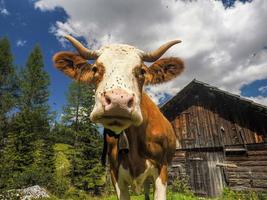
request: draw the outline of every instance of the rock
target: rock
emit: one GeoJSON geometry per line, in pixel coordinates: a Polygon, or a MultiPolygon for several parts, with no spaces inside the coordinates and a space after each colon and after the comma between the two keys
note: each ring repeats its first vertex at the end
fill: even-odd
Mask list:
{"type": "Polygon", "coordinates": [[[0,200],[27,200],[43,198],[49,198],[49,194],[48,193],[45,189],[40,187],[39,185],[35,185],[24,189],[15,189],[6,191],[2,193],[0,193],[0,200]]]}
{"type": "Polygon", "coordinates": [[[47,198],[49,197],[48,193],[45,189],[40,187],[39,185],[34,185],[36,186],[33,186],[23,189],[19,191],[22,195],[22,196],[21,200],[28,200],[42,198],[47,198]]]}

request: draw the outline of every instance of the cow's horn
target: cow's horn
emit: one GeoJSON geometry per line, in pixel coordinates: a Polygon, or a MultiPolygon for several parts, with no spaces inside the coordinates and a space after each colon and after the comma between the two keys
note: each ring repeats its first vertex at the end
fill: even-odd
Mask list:
{"type": "Polygon", "coordinates": [[[77,50],[81,56],[85,59],[90,60],[94,60],[98,58],[99,57],[99,53],[96,51],[92,51],[83,46],[80,42],[71,36],[70,35],[66,35],[65,38],[71,42],[72,44],[77,50]]]}
{"type": "Polygon", "coordinates": [[[168,42],[164,44],[154,51],[146,53],[145,52],[142,56],[143,61],[149,62],[153,62],[157,60],[172,46],[176,44],[181,42],[181,40],[174,40],[169,42],[168,42]]]}

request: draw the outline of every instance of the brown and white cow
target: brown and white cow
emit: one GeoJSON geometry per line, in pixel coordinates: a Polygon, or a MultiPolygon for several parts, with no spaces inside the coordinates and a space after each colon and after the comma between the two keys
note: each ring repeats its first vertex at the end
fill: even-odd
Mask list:
{"type": "Polygon", "coordinates": [[[173,79],[183,71],[184,65],[180,59],[175,57],[159,59],[170,47],[182,41],[177,40],[166,43],[153,52],[146,53],[130,45],[118,44],[113,44],[105,46],[96,51],[92,51],[86,48],[79,42],[71,36],[65,36],[77,50],[78,54],[70,52],[60,52],[54,55],[53,60],[56,67],[70,77],[79,81],[94,84],[96,88],[95,99],[95,104],[92,112],[89,118],[94,122],[101,123],[105,128],[108,159],[109,159],[111,176],[119,200],[130,200],[128,189],[129,185],[135,192],[139,192],[144,184],[145,194],[145,199],[149,199],[149,182],[153,180],[154,186],[154,200],[166,200],[167,178],[167,167],[171,160],[175,151],[176,145],[176,139],[174,131],[170,123],[163,115],[155,104],[143,90],[143,85],[162,83],[173,79]],[[155,62],[148,68],[143,62],[155,62]],[[89,64],[86,60],[95,60],[94,64],[89,64]]]}

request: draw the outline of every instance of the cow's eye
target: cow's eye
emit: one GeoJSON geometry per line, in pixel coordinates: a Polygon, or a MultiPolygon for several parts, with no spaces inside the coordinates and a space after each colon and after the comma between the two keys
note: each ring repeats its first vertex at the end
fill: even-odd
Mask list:
{"type": "Polygon", "coordinates": [[[99,69],[95,66],[93,66],[91,70],[92,70],[92,72],[96,73],[98,70],[99,69]]]}
{"type": "Polygon", "coordinates": [[[142,68],[141,67],[140,73],[141,75],[145,75],[146,74],[146,70],[142,68]]]}

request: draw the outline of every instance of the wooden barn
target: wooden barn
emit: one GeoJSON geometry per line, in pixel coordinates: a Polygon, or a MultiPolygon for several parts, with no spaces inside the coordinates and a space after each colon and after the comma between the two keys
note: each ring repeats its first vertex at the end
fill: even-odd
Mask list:
{"type": "Polygon", "coordinates": [[[165,115],[172,123],[177,135],[177,148],[171,171],[173,176],[179,179],[187,177],[189,186],[196,195],[215,197],[221,194],[225,186],[229,187],[235,190],[246,190],[263,191],[267,192],[267,107],[233,94],[227,92],[199,81],[193,80],[174,97],[162,106],[161,109],[165,115]]]}

